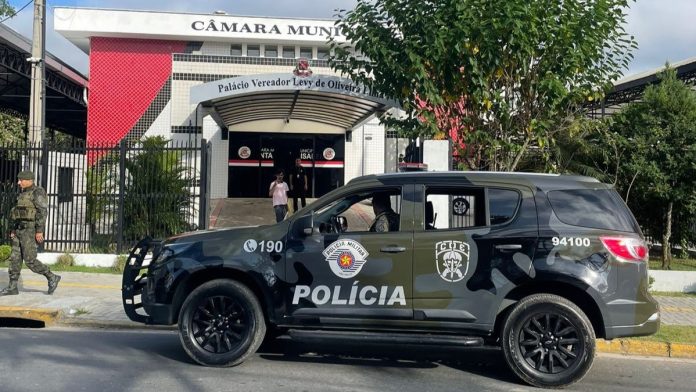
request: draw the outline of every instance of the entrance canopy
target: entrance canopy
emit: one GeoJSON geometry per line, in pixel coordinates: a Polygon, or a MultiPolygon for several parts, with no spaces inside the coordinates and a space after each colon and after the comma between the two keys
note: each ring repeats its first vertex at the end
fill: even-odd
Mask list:
{"type": "Polygon", "coordinates": [[[192,87],[191,92],[191,102],[212,109],[211,113],[219,125],[229,128],[243,123],[273,119],[280,119],[288,123],[294,120],[300,120],[320,123],[349,130],[359,125],[373,116],[399,106],[395,101],[374,95],[365,86],[356,84],[351,80],[334,76],[318,75],[306,76],[284,73],[243,76],[224,79],[192,87]]]}

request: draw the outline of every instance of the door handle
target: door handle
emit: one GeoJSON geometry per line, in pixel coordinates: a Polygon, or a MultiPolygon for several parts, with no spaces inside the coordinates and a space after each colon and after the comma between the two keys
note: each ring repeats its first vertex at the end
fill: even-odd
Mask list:
{"type": "Polygon", "coordinates": [[[381,248],[380,251],[386,253],[400,253],[406,251],[406,248],[401,246],[387,246],[381,248]]]}
{"type": "Polygon", "coordinates": [[[502,244],[500,245],[496,245],[495,248],[502,251],[510,251],[523,249],[521,244],[502,244]]]}

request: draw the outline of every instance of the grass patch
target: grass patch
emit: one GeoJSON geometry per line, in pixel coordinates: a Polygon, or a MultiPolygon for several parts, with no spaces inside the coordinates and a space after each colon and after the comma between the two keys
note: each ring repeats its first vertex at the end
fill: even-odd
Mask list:
{"type": "Polygon", "coordinates": [[[670,292],[654,291],[650,291],[651,295],[656,296],[678,297],[696,298],[696,292],[670,292]]]}
{"type": "MultiPolygon", "coordinates": [[[[75,272],[98,273],[105,273],[121,275],[121,272],[114,270],[113,267],[93,267],[73,265],[74,266],[61,266],[57,264],[52,265],[48,265],[51,271],[59,272],[63,271],[70,272],[75,272]]],[[[0,262],[0,268],[8,268],[8,263],[6,262],[0,262]]],[[[23,269],[27,269],[25,266],[23,269]]]]}
{"type": "Polygon", "coordinates": [[[71,309],[71,314],[74,316],[79,316],[88,314],[92,313],[90,311],[83,308],[78,308],[76,309],[71,309]]]}
{"type": "Polygon", "coordinates": [[[630,338],[641,340],[665,342],[676,343],[683,343],[696,344],[696,326],[689,326],[667,325],[662,324],[660,327],[658,332],[654,335],[636,338],[630,338]]]}
{"type": "MultiPolygon", "coordinates": [[[[696,259],[687,259],[673,258],[671,264],[671,270],[678,271],[696,271],[696,259]]],[[[661,270],[662,261],[658,258],[651,258],[649,262],[649,268],[652,270],[661,270]]]]}
{"type": "Polygon", "coordinates": [[[124,270],[127,262],[128,256],[126,255],[118,255],[115,261],[113,266],[111,267],[112,269],[115,273],[123,273],[124,270]]]}

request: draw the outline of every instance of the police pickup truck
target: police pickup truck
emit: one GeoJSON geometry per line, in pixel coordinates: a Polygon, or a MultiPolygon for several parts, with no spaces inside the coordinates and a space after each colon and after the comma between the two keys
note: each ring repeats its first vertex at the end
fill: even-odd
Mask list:
{"type": "Polygon", "coordinates": [[[201,231],[183,234],[162,241],[142,240],[131,252],[123,277],[123,305],[130,319],[147,324],[177,325],[183,347],[193,360],[207,366],[236,366],[255,352],[267,334],[282,333],[297,341],[333,340],[411,345],[461,347],[491,344],[499,346],[512,371],[527,383],[540,387],[561,387],[580,380],[590,369],[595,355],[595,337],[607,339],[654,334],[659,326],[658,305],[648,292],[648,249],[634,217],[614,189],[590,177],[518,173],[462,172],[415,172],[362,176],[333,191],[276,225],[201,231]]]}

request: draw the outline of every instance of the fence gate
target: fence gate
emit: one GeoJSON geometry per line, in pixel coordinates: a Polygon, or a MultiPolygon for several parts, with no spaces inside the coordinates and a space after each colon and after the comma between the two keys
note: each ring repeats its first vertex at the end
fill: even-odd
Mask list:
{"type": "Polygon", "coordinates": [[[187,231],[208,228],[209,204],[210,143],[205,140],[179,143],[167,142],[162,139],[149,139],[140,144],[132,145],[124,141],[116,146],[95,144],[57,145],[48,143],[38,144],[0,145],[0,227],[3,233],[0,243],[9,244],[9,232],[12,228],[8,216],[19,192],[16,175],[22,170],[32,170],[37,177],[36,183],[46,189],[49,201],[47,216],[44,251],[66,252],[125,253],[140,239],[146,236],[161,238],[187,231]]]}

